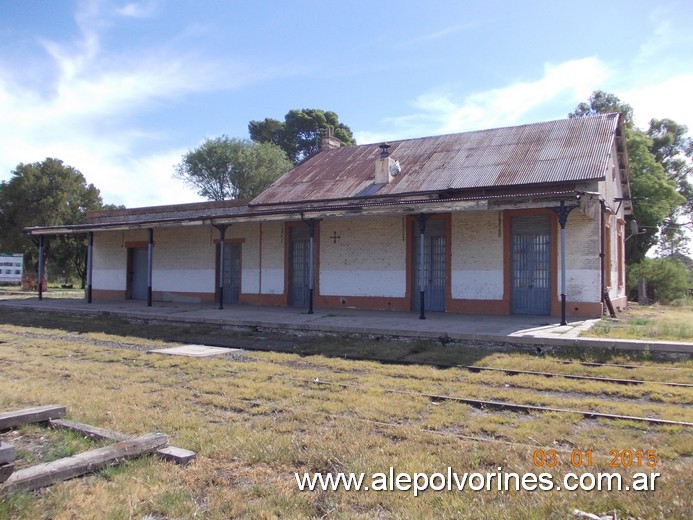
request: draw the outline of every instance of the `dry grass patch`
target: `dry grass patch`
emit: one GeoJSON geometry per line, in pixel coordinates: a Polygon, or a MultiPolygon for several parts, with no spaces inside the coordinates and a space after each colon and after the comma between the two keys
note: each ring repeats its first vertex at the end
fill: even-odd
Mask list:
{"type": "MultiPolygon", "coordinates": [[[[546,378],[477,374],[419,366],[400,366],[323,357],[260,352],[245,354],[245,361],[229,358],[198,359],[147,354],[142,351],[164,343],[105,334],[66,336],[60,332],[0,325],[0,376],[3,381],[0,410],[52,403],[67,405],[69,418],[133,435],[159,430],[169,435],[172,444],[198,452],[198,460],[184,469],[148,456],[96,475],[59,484],[37,493],[16,495],[0,503],[0,517],[25,518],[242,518],[415,518],[446,517],[469,518],[564,518],[574,508],[595,512],[619,511],[621,517],[682,518],[688,513],[693,450],[693,436],[690,428],[649,425],[643,423],[584,420],[573,414],[523,414],[480,410],[452,401],[433,401],[419,393],[430,393],[621,413],[646,414],[692,421],[690,389],[645,388],[646,392],[624,389],[611,393],[601,384],[575,381],[553,385],[546,378]],[[656,449],[660,458],[661,486],[653,493],[613,492],[425,492],[417,498],[406,492],[299,492],[293,472],[386,472],[391,465],[398,472],[440,472],[451,466],[456,472],[537,471],[531,460],[535,445],[569,454],[572,449],[594,450],[596,469],[608,467],[609,449],[656,449]],[[471,436],[488,438],[487,442],[468,440],[471,436]]],[[[482,362],[537,370],[555,361],[526,355],[490,354],[482,362]]],[[[667,364],[682,369],[677,377],[690,378],[692,371],[687,363],[667,364]]],[[[571,469],[563,464],[553,471],[558,477],[571,469]]],[[[559,365],[565,370],[590,370],[578,365],[559,365]]]]}
{"type": "Polygon", "coordinates": [[[629,308],[619,314],[617,319],[603,319],[582,335],[588,336],[605,337],[625,339],[646,339],[665,340],[689,342],[693,341],[693,304],[686,302],[682,302],[678,305],[663,305],[641,306],[637,304],[629,303],[629,308]]]}

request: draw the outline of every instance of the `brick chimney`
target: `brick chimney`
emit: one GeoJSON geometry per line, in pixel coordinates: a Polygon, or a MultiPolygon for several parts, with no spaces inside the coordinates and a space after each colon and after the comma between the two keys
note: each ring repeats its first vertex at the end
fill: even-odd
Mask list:
{"type": "Polygon", "coordinates": [[[391,145],[384,143],[378,146],[381,150],[378,158],[376,159],[375,170],[375,184],[387,184],[392,181],[394,177],[400,173],[400,167],[399,162],[394,160],[390,155],[389,149],[391,145]]]}
{"type": "Polygon", "coordinates": [[[325,134],[322,136],[320,144],[320,150],[326,150],[331,149],[340,148],[342,144],[340,140],[332,136],[332,129],[328,126],[325,131],[325,134]]]}

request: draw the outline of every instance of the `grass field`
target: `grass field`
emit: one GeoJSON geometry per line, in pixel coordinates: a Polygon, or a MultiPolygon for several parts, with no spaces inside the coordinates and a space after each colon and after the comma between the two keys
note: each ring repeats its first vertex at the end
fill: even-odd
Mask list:
{"type": "MultiPolygon", "coordinates": [[[[43,297],[47,299],[58,298],[80,299],[85,297],[85,291],[77,286],[70,288],[64,288],[57,284],[50,284],[47,290],[43,292],[43,297]]],[[[23,291],[19,285],[4,285],[0,287],[0,299],[20,299],[35,298],[39,295],[37,291],[23,291]]]]}
{"type": "MultiPolygon", "coordinates": [[[[587,420],[577,415],[558,413],[522,413],[478,409],[456,402],[431,399],[421,393],[464,397],[693,422],[693,391],[686,387],[672,387],[649,383],[636,386],[499,373],[471,373],[457,369],[440,370],[429,366],[388,364],[274,352],[248,352],[208,360],[147,354],[143,350],[172,345],[159,340],[100,333],[96,322],[91,322],[92,332],[68,333],[63,330],[0,324],[0,411],[52,403],[66,405],[70,419],[130,434],[162,431],[170,436],[171,444],[198,452],[197,462],[185,469],[149,456],[34,493],[19,493],[0,502],[0,518],[151,518],[568,518],[573,508],[597,514],[617,510],[620,518],[690,518],[693,481],[693,432],[690,427],[657,425],[628,421],[587,420]],[[299,491],[294,473],[385,472],[392,466],[396,472],[483,472],[552,473],[558,480],[568,472],[618,472],[628,478],[637,471],[661,473],[654,491],[429,491],[414,497],[412,491],[299,491]],[[610,450],[656,450],[657,466],[610,467],[610,450]],[[558,465],[537,469],[532,459],[536,449],[556,450],[558,465]],[[569,459],[574,450],[593,452],[593,466],[572,467],[569,459]]],[[[457,356],[477,365],[693,384],[693,364],[688,360],[668,363],[613,357],[608,362],[635,364],[641,368],[589,367],[556,358],[507,353],[486,353],[457,346],[457,356]]],[[[29,438],[21,454],[28,459],[74,453],[88,448],[84,441],[62,433],[37,443],[31,440],[42,436],[39,426],[2,434],[29,438]]],[[[408,350],[403,344],[360,343],[365,352],[408,350]]],[[[413,356],[443,348],[419,343],[413,356]]],[[[357,351],[359,344],[351,340],[347,349],[357,351]]]]}
{"type": "Polygon", "coordinates": [[[625,339],[644,339],[667,340],[689,342],[693,341],[693,302],[684,302],[679,305],[673,306],[654,305],[648,306],[640,306],[635,303],[629,303],[629,308],[618,315],[616,319],[603,319],[583,335],[598,337],[605,337],[625,339]]]}

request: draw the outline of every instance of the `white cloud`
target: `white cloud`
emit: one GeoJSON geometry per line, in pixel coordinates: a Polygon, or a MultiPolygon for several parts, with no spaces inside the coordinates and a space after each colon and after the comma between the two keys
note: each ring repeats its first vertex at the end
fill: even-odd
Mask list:
{"type": "MultiPolygon", "coordinates": [[[[375,142],[387,139],[393,139],[459,132],[525,123],[530,114],[559,101],[568,103],[571,107],[588,98],[591,92],[599,88],[609,75],[606,65],[596,58],[591,57],[569,61],[555,65],[545,64],[543,77],[533,80],[518,81],[504,87],[470,94],[461,99],[450,88],[432,90],[421,95],[412,103],[417,112],[401,117],[394,117],[385,121],[384,125],[389,127],[388,131],[372,132],[357,132],[357,142],[375,142]]],[[[558,117],[566,117],[562,111],[558,117]]]]}
{"type": "Polygon", "coordinates": [[[131,2],[116,10],[117,13],[127,17],[138,18],[147,18],[153,15],[156,9],[156,4],[153,2],[131,2]]]}
{"type": "MultiPolygon", "coordinates": [[[[98,30],[108,23],[97,2],[86,2],[75,16],[81,32],[77,41],[43,41],[43,47],[58,71],[48,84],[26,85],[20,68],[0,65],[0,178],[9,178],[11,171],[21,162],[33,162],[55,157],[78,169],[101,190],[104,201],[132,206],[184,202],[198,199],[193,192],[171,179],[174,165],[185,151],[168,142],[169,137],[164,134],[136,128],[136,116],[191,93],[232,87],[255,79],[238,66],[216,63],[190,55],[168,55],[158,50],[141,50],[138,56],[112,55],[102,49],[98,30]],[[149,143],[151,152],[138,155],[135,150],[149,143]]],[[[135,8],[133,3],[124,14],[135,16],[135,8]]]]}
{"type": "Polygon", "coordinates": [[[657,82],[640,85],[624,91],[618,96],[633,107],[636,127],[646,129],[653,118],[660,119],[668,118],[688,126],[689,132],[693,132],[693,103],[689,102],[693,87],[693,74],[682,74],[657,82]]]}

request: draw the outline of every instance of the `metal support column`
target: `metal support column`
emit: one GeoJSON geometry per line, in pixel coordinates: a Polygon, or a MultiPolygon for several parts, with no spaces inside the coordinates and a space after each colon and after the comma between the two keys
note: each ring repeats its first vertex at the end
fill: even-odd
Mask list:
{"type": "Polygon", "coordinates": [[[38,261],[38,273],[37,277],[38,283],[38,298],[41,302],[43,295],[43,275],[44,253],[43,236],[39,236],[38,261]]]}
{"type": "Polygon", "coordinates": [[[147,293],[147,306],[150,307],[152,306],[152,295],[153,261],[153,229],[149,227],[148,232],[148,252],[147,293]]]}
{"type": "Polygon", "coordinates": [[[578,206],[574,205],[567,206],[562,199],[558,208],[555,207],[551,208],[557,214],[559,223],[561,228],[561,236],[560,240],[561,244],[561,325],[567,325],[566,316],[566,258],[565,229],[569,213],[578,206]]]}
{"type": "Polygon", "coordinates": [[[606,205],[604,200],[600,200],[600,220],[599,224],[600,228],[600,251],[599,255],[600,259],[600,291],[601,303],[604,304],[604,296],[606,293],[605,261],[605,221],[606,205]]]}
{"type": "Polygon", "coordinates": [[[219,302],[218,309],[223,311],[224,307],[224,249],[225,233],[228,225],[223,224],[219,225],[213,225],[219,230],[220,238],[219,261],[219,286],[218,284],[219,302]]]}
{"type": "MultiPolygon", "coordinates": [[[[565,220],[561,219],[560,221],[561,229],[561,325],[567,325],[566,314],[566,262],[565,223],[567,219],[567,213],[565,220]]],[[[564,211],[565,205],[564,201],[561,201],[561,211],[564,211]]]]}
{"type": "Polygon", "coordinates": [[[426,215],[422,213],[419,216],[420,242],[419,261],[419,279],[420,301],[420,314],[419,319],[426,319],[425,314],[425,267],[424,263],[425,259],[424,251],[425,249],[425,241],[426,215]]]}
{"type": "Polygon", "coordinates": [[[310,236],[309,255],[309,303],[308,314],[313,314],[314,312],[313,308],[314,294],[314,260],[315,256],[314,249],[315,220],[311,219],[307,222],[309,229],[310,236]]]}
{"type": "Polygon", "coordinates": [[[87,303],[92,304],[92,284],[93,262],[93,245],[94,233],[89,231],[88,238],[88,245],[87,268],[87,303]]]}

